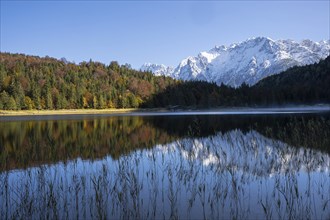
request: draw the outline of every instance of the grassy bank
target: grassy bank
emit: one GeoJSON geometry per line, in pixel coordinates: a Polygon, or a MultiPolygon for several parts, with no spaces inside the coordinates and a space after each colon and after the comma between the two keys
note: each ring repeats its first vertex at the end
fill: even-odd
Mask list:
{"type": "Polygon", "coordinates": [[[0,110],[0,116],[22,116],[41,115],[63,115],[92,114],[108,114],[127,113],[139,110],[138,109],[132,108],[127,108],[125,109],[73,109],[53,110],[21,110],[17,111],[11,110],[0,110]]]}

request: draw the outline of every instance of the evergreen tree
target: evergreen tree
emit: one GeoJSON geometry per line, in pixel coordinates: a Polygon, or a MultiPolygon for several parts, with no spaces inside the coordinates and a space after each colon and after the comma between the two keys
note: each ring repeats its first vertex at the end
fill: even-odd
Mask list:
{"type": "Polygon", "coordinates": [[[6,103],[6,108],[9,110],[17,110],[17,105],[15,100],[14,97],[10,96],[7,105],[6,103]]]}

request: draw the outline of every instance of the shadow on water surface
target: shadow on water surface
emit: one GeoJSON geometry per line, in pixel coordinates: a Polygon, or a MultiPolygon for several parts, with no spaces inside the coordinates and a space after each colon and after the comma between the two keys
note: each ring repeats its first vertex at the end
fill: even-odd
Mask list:
{"type": "Polygon", "coordinates": [[[330,118],[329,114],[306,114],[302,115],[250,115],[218,116],[214,115],[166,116],[143,117],[139,116],[107,117],[92,117],[70,120],[16,121],[0,122],[1,171],[0,176],[0,215],[1,219],[22,218],[74,218],[153,219],[157,218],[240,219],[251,218],[328,219],[330,215],[330,118]]]}

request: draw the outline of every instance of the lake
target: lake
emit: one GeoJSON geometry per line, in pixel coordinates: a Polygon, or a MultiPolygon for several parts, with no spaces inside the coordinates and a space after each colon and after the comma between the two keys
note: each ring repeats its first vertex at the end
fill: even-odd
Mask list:
{"type": "Polygon", "coordinates": [[[75,115],[71,116],[7,117],[0,118],[0,219],[22,218],[27,219],[161,219],[330,219],[330,111],[297,111],[292,109],[287,111],[253,111],[232,113],[202,112],[139,113],[116,115],[75,115]]]}

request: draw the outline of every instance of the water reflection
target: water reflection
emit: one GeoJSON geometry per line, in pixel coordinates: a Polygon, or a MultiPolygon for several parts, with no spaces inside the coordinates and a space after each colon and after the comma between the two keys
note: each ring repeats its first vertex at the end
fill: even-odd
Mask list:
{"type": "Polygon", "coordinates": [[[65,161],[79,157],[85,159],[95,159],[110,155],[116,159],[122,155],[141,148],[150,148],[156,144],[163,143],[173,140],[169,135],[156,129],[141,117],[110,117],[108,118],[91,118],[79,120],[39,121],[25,121],[1,122],[0,127],[0,131],[1,169],[10,169],[21,168],[60,161],[65,161]]]}
{"type": "Polygon", "coordinates": [[[219,117],[215,116],[131,117],[97,118],[79,120],[6,122],[0,124],[1,142],[0,205],[0,216],[5,219],[14,218],[78,218],[125,218],[143,219],[168,218],[227,219],[265,218],[326,219],[330,218],[330,172],[329,139],[330,125],[328,116],[311,115],[307,116],[265,116],[219,117]]]}

